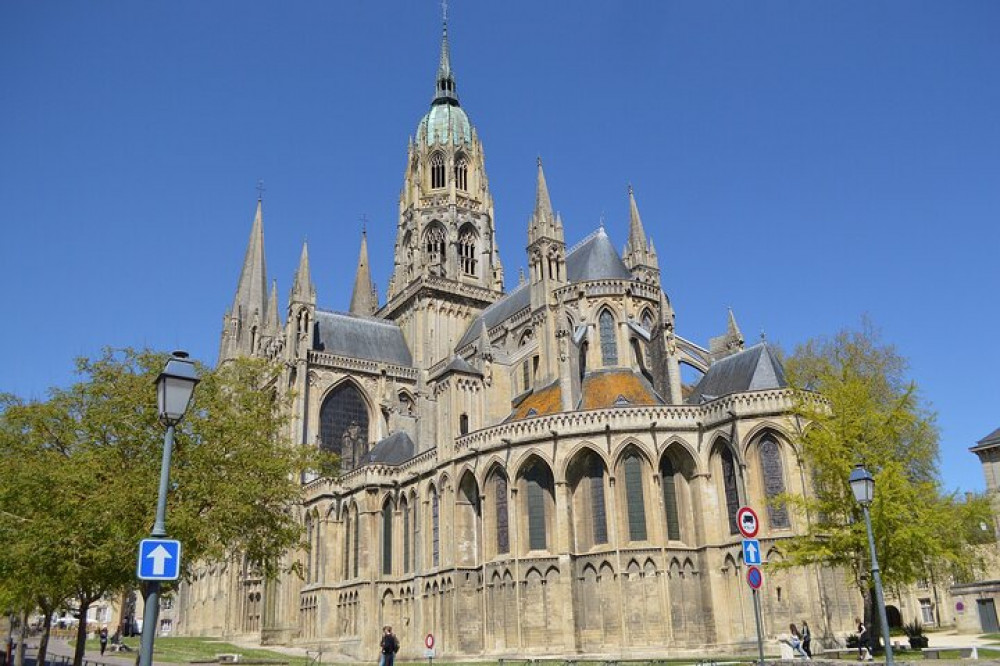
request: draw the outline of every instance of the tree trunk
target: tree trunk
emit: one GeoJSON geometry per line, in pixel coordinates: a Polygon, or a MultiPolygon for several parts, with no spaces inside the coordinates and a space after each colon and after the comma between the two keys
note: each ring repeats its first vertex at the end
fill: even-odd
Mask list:
{"type": "Polygon", "coordinates": [[[28,614],[28,610],[22,610],[20,617],[20,624],[18,634],[18,644],[16,658],[16,666],[24,666],[25,658],[27,632],[28,614]]]}
{"type": "Polygon", "coordinates": [[[44,666],[49,642],[52,619],[52,610],[44,605],[41,606],[44,616],[42,633],[40,638],[36,662],[37,666],[44,666]]]}
{"type": "Polygon", "coordinates": [[[86,620],[89,607],[93,600],[88,597],[78,597],[79,607],[78,611],[79,619],[77,626],[77,634],[76,638],[73,662],[73,666],[82,666],[85,655],[87,632],[87,624],[86,620]]]}

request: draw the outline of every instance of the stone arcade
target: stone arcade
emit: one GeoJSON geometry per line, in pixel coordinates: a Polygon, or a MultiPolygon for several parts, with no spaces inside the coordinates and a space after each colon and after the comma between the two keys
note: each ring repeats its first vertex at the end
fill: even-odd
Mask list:
{"type": "MultiPolygon", "coordinates": [[[[304,576],[263,582],[249,561],[202,568],[180,591],[178,634],[259,637],[263,642],[314,646],[349,658],[371,659],[383,624],[392,624],[402,643],[401,658],[421,658],[425,634],[434,633],[438,656],[448,659],[518,655],[664,656],[749,649],[755,639],[754,617],[734,517],[741,503],[760,509],[765,562],[781,559],[782,541],[804,526],[805,517],[767,501],[783,491],[806,492],[807,473],[792,443],[791,397],[778,358],[765,343],[747,348],[731,312],[727,330],[704,348],[678,335],[672,304],[662,288],[657,252],[646,234],[634,193],[628,190],[629,236],[621,256],[601,228],[569,247],[538,162],[535,208],[527,223],[529,276],[506,294],[482,143],[459,101],[445,26],[433,100],[408,147],[391,281],[384,304],[372,285],[364,236],[348,314],[321,309],[311,280],[308,250],[303,248],[282,324],[276,286],[267,290],[260,200],[233,305],[224,318],[219,362],[239,356],[277,357],[287,364],[281,389],[295,392],[290,440],[336,452],[342,458],[340,475],[305,479],[301,512],[310,549],[294,555],[304,562],[304,576]],[[695,387],[681,384],[682,363],[705,373],[695,387]]],[[[768,575],[761,600],[768,635],[785,633],[790,622],[810,621],[816,641],[848,630],[858,604],[839,571],[793,568],[768,575]]]]}

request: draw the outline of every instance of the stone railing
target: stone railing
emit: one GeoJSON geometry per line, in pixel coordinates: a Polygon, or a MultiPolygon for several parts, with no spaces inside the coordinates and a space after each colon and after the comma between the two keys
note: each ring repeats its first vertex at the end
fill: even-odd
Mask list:
{"type": "Polygon", "coordinates": [[[418,369],[364,359],[360,359],[338,355],[320,351],[309,351],[309,362],[321,366],[370,374],[379,375],[384,369],[389,376],[415,381],[418,376],[418,369]]]}

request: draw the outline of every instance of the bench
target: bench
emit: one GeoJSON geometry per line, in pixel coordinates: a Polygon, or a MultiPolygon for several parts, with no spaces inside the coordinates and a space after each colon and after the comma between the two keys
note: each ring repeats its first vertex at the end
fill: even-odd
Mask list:
{"type": "Polygon", "coordinates": [[[827,649],[822,651],[822,656],[827,658],[838,659],[856,659],[858,654],[857,648],[838,648],[836,649],[827,649]]]}
{"type": "Polygon", "coordinates": [[[941,652],[948,652],[957,651],[960,658],[973,658],[978,659],[978,647],[940,647],[938,648],[923,648],[921,651],[924,659],[941,659],[941,652]]]}

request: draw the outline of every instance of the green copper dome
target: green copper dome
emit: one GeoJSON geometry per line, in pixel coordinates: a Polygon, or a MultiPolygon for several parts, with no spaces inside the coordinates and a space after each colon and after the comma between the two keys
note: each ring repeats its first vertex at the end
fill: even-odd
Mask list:
{"type": "Polygon", "coordinates": [[[424,140],[429,144],[449,144],[453,145],[458,143],[471,144],[472,138],[472,127],[467,115],[460,106],[448,104],[435,104],[421,120],[418,126],[417,133],[418,140],[424,140]]]}

